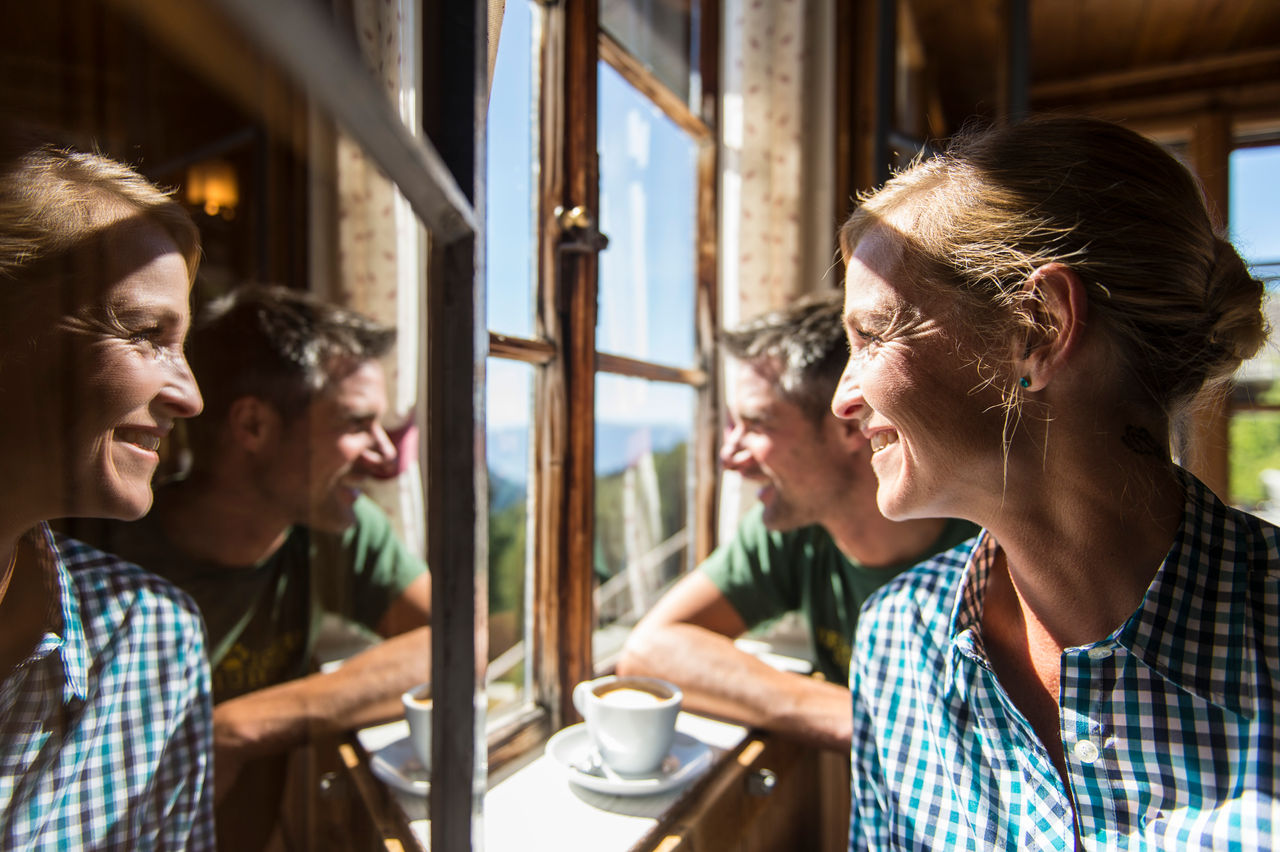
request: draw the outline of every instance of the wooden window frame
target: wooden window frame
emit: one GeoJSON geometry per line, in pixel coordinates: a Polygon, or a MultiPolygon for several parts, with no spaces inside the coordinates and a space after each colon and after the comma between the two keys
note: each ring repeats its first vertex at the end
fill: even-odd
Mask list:
{"type": "Polygon", "coordinates": [[[717,326],[717,165],[714,127],[718,126],[719,1],[701,0],[700,49],[702,96],[696,112],[600,28],[596,3],[543,3],[539,67],[540,163],[537,207],[535,330],[533,339],[489,333],[489,355],[535,365],[535,412],[531,440],[535,476],[532,483],[533,519],[530,547],[533,573],[532,654],[534,689],[543,710],[523,714],[491,736],[490,765],[500,764],[577,717],[571,702],[573,685],[594,675],[591,640],[596,622],[593,603],[595,382],[598,373],[687,385],[697,392],[697,414],[691,458],[695,473],[693,549],[698,560],[714,548],[719,401],[714,331],[717,326]],[[596,110],[598,63],[604,60],[698,142],[695,277],[696,364],[677,367],[596,351],[598,253],[582,250],[582,235],[565,229],[558,212],[582,206],[594,218],[599,208],[596,110]]]}

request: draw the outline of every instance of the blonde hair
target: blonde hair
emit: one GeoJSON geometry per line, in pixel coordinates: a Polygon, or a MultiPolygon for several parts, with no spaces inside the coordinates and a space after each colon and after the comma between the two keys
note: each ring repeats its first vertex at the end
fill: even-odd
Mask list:
{"type": "MultiPolygon", "coordinates": [[[[840,246],[846,262],[867,232],[880,225],[901,239],[904,272],[920,283],[953,295],[956,308],[981,341],[978,358],[999,369],[995,353],[1007,353],[1011,340],[1032,339],[1045,329],[1036,293],[1024,286],[1036,268],[1055,261],[1071,268],[1086,285],[1091,320],[1106,330],[1134,384],[1173,424],[1202,389],[1224,386],[1240,364],[1260,349],[1268,334],[1261,307],[1264,285],[1252,277],[1232,245],[1214,232],[1198,182],[1176,159],[1150,140],[1112,123],[1086,118],[1052,117],[960,136],[941,156],[916,163],[867,196],[840,231],[840,246]]],[[[1015,419],[1022,399],[1010,380],[1004,394],[1015,419]]]]}
{"type": "Polygon", "coordinates": [[[112,226],[132,217],[143,216],[162,228],[174,242],[186,262],[189,280],[194,280],[200,254],[199,234],[193,221],[178,202],[129,167],[101,155],[60,148],[46,144],[25,145],[13,131],[6,131],[3,160],[0,164],[0,298],[8,303],[25,297],[12,286],[61,283],[67,260],[103,234],[112,226]]]}

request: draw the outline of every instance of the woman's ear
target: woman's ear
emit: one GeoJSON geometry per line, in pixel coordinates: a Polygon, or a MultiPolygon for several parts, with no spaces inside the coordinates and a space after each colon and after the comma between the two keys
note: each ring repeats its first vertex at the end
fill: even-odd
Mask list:
{"type": "Polygon", "coordinates": [[[277,411],[266,401],[254,396],[242,396],[231,404],[227,419],[227,427],[232,444],[250,452],[258,452],[270,444],[282,426],[282,420],[277,411]]]}
{"type": "Polygon", "coordinates": [[[1042,390],[1062,368],[1077,354],[1082,343],[1087,318],[1088,306],[1084,283],[1076,272],[1067,265],[1054,262],[1038,267],[1024,284],[1032,305],[1037,327],[1029,332],[1024,351],[1016,354],[1014,365],[1019,382],[1025,391],[1042,390]]]}

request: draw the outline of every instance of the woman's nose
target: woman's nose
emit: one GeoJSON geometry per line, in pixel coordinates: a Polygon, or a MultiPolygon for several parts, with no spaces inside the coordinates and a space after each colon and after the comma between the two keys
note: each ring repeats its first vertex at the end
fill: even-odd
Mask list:
{"type": "Polygon", "coordinates": [[[847,420],[859,420],[867,409],[861,390],[859,381],[851,361],[842,374],[833,397],[831,407],[834,414],[839,418],[847,420]]]}
{"type": "Polygon", "coordinates": [[[185,358],[180,355],[172,359],[169,375],[161,389],[160,398],[175,417],[190,418],[197,416],[203,409],[203,400],[197,383],[185,358]]]}

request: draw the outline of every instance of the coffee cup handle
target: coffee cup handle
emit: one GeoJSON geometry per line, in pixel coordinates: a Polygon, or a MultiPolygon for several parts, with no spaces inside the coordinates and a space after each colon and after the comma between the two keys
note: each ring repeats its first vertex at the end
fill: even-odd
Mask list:
{"type": "Polygon", "coordinates": [[[574,689],[572,696],[573,704],[578,713],[585,719],[586,715],[586,703],[585,696],[590,690],[592,685],[590,681],[585,681],[578,684],[574,689]]]}

